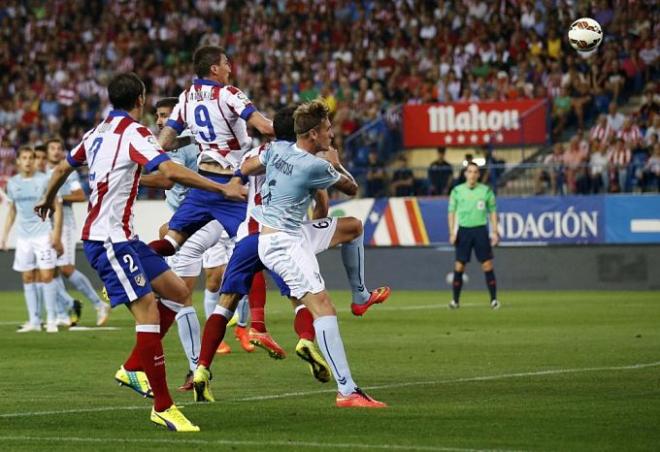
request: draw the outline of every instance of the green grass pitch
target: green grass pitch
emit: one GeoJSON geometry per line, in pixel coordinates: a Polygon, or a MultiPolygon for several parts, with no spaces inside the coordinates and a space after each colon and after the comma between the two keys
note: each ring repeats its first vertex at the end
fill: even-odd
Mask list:
{"type": "MultiPolygon", "coordinates": [[[[657,450],[660,445],[660,300],[658,293],[588,292],[502,292],[502,310],[490,311],[485,293],[467,291],[460,311],[447,310],[448,292],[395,292],[386,304],[372,308],[364,318],[354,318],[348,311],[349,293],[332,292],[339,311],[341,329],[355,380],[377,398],[391,404],[387,410],[340,410],[333,406],[336,385],[317,383],[294,352],[291,309],[286,301],[269,292],[267,318],[272,334],[290,354],[284,361],[273,361],[262,351],[243,353],[231,334],[232,355],[215,359],[213,387],[217,403],[193,405],[191,394],[175,392],[185,375],[186,365],[174,325],[165,342],[169,382],[177,404],[203,431],[198,434],[174,434],[149,423],[150,402],[115,384],[113,376],[134,343],[134,330],[126,309],[115,309],[108,325],[120,330],[16,334],[16,326],[25,319],[21,293],[0,293],[0,450],[9,450],[327,450],[418,450],[422,451],[475,450],[657,450]]],[[[82,325],[92,325],[91,305],[85,304],[82,325]]]]}

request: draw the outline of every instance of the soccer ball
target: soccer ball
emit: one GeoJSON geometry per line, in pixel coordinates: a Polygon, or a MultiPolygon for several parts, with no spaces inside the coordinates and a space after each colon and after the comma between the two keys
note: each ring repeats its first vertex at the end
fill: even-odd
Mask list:
{"type": "Polygon", "coordinates": [[[596,49],[602,41],[603,34],[600,24],[593,19],[587,17],[578,19],[571,24],[568,33],[569,44],[576,50],[580,52],[589,52],[596,49]]]}

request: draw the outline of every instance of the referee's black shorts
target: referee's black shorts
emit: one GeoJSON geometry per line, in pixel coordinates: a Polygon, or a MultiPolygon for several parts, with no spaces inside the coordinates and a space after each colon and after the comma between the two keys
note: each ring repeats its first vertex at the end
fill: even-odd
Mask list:
{"type": "Polygon", "coordinates": [[[470,261],[472,249],[474,249],[477,260],[482,263],[489,260],[493,259],[493,253],[489,237],[488,227],[485,225],[474,227],[459,227],[455,247],[455,260],[464,264],[470,261]]]}

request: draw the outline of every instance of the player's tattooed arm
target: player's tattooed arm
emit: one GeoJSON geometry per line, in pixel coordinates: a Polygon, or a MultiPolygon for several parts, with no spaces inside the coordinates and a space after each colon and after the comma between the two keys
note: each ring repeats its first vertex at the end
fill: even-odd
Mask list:
{"type": "Polygon", "coordinates": [[[55,204],[54,206],[58,191],[64,183],[69,175],[74,171],[74,169],[65,158],[58,165],[54,167],[44,198],[36,204],[34,209],[38,216],[44,220],[50,217],[55,210],[55,204]]]}
{"type": "Polygon", "coordinates": [[[262,174],[264,173],[266,168],[260,161],[258,155],[245,160],[241,166],[240,171],[244,176],[248,176],[262,174]]]}
{"type": "Polygon", "coordinates": [[[316,201],[313,212],[313,219],[325,218],[328,216],[329,206],[329,198],[327,190],[323,189],[316,192],[315,202],[316,201]]]}
{"type": "Polygon", "coordinates": [[[160,133],[158,139],[160,146],[167,151],[169,151],[183,147],[191,143],[193,138],[189,136],[182,137],[178,137],[175,129],[169,126],[165,126],[160,133]]]}
{"type": "Polygon", "coordinates": [[[11,229],[15,221],[16,215],[16,209],[15,205],[12,201],[9,205],[9,209],[8,214],[5,221],[4,228],[0,237],[0,249],[3,251],[7,251],[7,240],[11,229]]]}
{"type": "Polygon", "coordinates": [[[158,165],[158,169],[164,176],[173,181],[189,187],[196,188],[208,191],[219,193],[229,199],[243,201],[247,198],[244,187],[240,184],[232,183],[220,184],[202,176],[195,172],[181,165],[170,160],[166,160],[158,165]]]}
{"type": "Polygon", "coordinates": [[[140,178],[140,185],[145,187],[158,189],[169,190],[173,188],[174,182],[158,171],[147,174],[142,174],[140,178]]]}

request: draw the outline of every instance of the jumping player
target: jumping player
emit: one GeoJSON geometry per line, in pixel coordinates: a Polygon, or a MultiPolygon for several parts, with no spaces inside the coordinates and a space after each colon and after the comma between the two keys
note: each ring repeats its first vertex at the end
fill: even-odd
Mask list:
{"type": "Polygon", "coordinates": [[[449,305],[452,310],[460,307],[459,300],[462,287],[464,267],[470,260],[471,254],[473,249],[485,275],[486,282],[490,295],[490,305],[492,309],[498,309],[500,305],[496,295],[496,281],[493,266],[493,255],[492,246],[497,246],[499,239],[495,195],[489,186],[479,183],[479,166],[471,161],[467,166],[465,174],[466,182],[453,188],[450,194],[448,209],[448,217],[449,239],[450,243],[455,246],[455,259],[453,283],[453,298],[449,305]],[[489,241],[488,225],[488,217],[490,217],[491,232],[489,241]]]}
{"type": "Polygon", "coordinates": [[[122,73],[113,78],[108,87],[109,98],[114,108],[105,120],[84,135],[83,139],[54,170],[44,200],[34,207],[42,218],[48,218],[57,192],[74,168],[84,164],[88,164],[91,190],[90,207],[82,232],[85,253],[90,263],[103,281],[113,307],[126,304],[136,321],[137,342],[129,361],[135,361],[143,368],[153,392],[154,402],[150,421],[176,431],[185,432],[200,431],[174,405],[167,387],[164,356],[161,338],[174,319],[172,314],[164,315],[165,309],[155,300],[154,291],[169,299],[182,304],[189,292],[183,281],[170,270],[165,261],[137,238],[134,232],[132,217],[142,167],[148,171],[159,170],[165,177],[182,184],[218,193],[229,199],[242,199],[240,188],[228,184],[222,185],[205,178],[170,160],[149,130],[136,121],[142,116],[145,100],[145,88],[143,82],[134,73],[122,73]]]}

